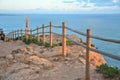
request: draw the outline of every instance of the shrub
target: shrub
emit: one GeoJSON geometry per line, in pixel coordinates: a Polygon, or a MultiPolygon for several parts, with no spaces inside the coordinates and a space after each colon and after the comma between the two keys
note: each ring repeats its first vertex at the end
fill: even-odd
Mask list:
{"type": "Polygon", "coordinates": [[[68,40],[66,42],[67,45],[73,45],[74,43],[72,41],[68,40]]]}
{"type": "Polygon", "coordinates": [[[119,78],[120,80],[120,71],[117,67],[113,67],[106,65],[108,64],[104,64],[100,66],[98,66],[96,67],[96,71],[100,73],[102,73],[105,78],[119,78]]]}
{"type": "Polygon", "coordinates": [[[62,42],[61,42],[57,44],[60,46],[62,46],[62,42]]]}
{"type": "Polygon", "coordinates": [[[23,41],[25,44],[29,44],[33,42],[31,40],[29,37],[27,41],[26,42],[26,38],[24,38],[23,41]]]}
{"type": "Polygon", "coordinates": [[[46,42],[45,43],[45,47],[50,47],[50,44],[46,42]]]}

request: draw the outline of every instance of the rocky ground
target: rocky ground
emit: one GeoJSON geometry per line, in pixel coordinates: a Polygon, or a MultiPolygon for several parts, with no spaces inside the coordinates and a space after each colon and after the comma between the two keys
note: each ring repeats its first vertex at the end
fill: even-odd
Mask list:
{"type": "MultiPolygon", "coordinates": [[[[62,54],[62,48],[63,47],[59,46],[52,48],[46,48],[43,46],[38,46],[34,44],[27,45],[23,43],[24,42],[18,40],[18,41],[5,42],[1,42],[0,45],[0,80],[85,80],[85,56],[86,50],[83,48],[77,45],[73,45],[67,46],[67,51],[68,55],[67,57],[63,57],[62,54]]],[[[106,63],[102,55],[99,54],[94,52],[91,52],[90,60],[91,66],[90,70],[91,72],[91,80],[104,80],[104,79],[101,74],[96,73],[95,68],[95,66],[100,65],[106,63]]]]}

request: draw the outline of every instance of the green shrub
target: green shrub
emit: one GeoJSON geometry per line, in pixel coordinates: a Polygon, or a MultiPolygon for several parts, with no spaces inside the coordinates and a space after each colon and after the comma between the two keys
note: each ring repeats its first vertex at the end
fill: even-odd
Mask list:
{"type": "Polygon", "coordinates": [[[73,45],[74,43],[72,41],[68,40],[66,42],[67,45],[73,45]]]}
{"type": "Polygon", "coordinates": [[[24,38],[23,41],[25,44],[29,44],[33,42],[31,40],[29,37],[27,41],[26,42],[26,38],[24,38]]]}
{"type": "Polygon", "coordinates": [[[100,73],[102,73],[105,78],[119,78],[120,80],[120,71],[117,67],[113,67],[106,65],[108,64],[104,64],[100,66],[98,66],[96,67],[96,71],[100,73]]]}
{"type": "Polygon", "coordinates": [[[61,42],[57,44],[60,46],[62,46],[62,42],[61,42]]]}
{"type": "Polygon", "coordinates": [[[46,42],[45,43],[45,47],[50,47],[50,44],[46,42]]]}
{"type": "Polygon", "coordinates": [[[38,40],[35,38],[33,38],[32,41],[33,43],[38,44],[38,40]]]}
{"type": "Polygon", "coordinates": [[[53,42],[52,47],[55,47],[59,45],[55,43],[54,43],[53,42]]]}

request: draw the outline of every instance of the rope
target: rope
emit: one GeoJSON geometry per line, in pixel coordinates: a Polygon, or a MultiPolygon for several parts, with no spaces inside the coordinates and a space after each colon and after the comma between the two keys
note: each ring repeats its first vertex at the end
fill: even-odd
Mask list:
{"type": "Polygon", "coordinates": [[[84,33],[80,32],[76,30],[74,30],[68,27],[65,28],[71,31],[79,34],[84,36],[88,36],[84,33]]]}
{"type": "MultiPolygon", "coordinates": [[[[120,40],[117,40],[104,38],[91,35],[90,37],[96,39],[109,42],[116,43],[120,44],[120,40]]],[[[84,33],[80,32],[76,30],[74,30],[70,28],[66,27],[66,29],[67,29],[74,32],[84,36],[88,36],[84,33]]]]}
{"type": "Polygon", "coordinates": [[[48,25],[49,26],[44,26],[44,28],[46,28],[50,26],[48,25]]]}
{"type": "Polygon", "coordinates": [[[62,28],[62,26],[53,26],[51,27],[58,28],[62,28]]]}
{"type": "Polygon", "coordinates": [[[32,32],[37,30],[37,28],[35,29],[33,29],[32,32]]]}
{"type": "Polygon", "coordinates": [[[83,44],[76,41],[67,36],[65,37],[67,38],[73,42],[81,46],[90,50],[98,53],[106,56],[120,61],[120,56],[117,56],[106,52],[95,49],[87,47],[88,46],[84,45],[83,44]]]}
{"type": "Polygon", "coordinates": [[[59,35],[61,36],[62,35],[54,32],[51,33],[59,35]]]}

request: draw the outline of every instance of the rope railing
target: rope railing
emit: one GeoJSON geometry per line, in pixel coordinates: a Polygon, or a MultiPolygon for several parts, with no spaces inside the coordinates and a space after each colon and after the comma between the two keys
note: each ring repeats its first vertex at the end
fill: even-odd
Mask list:
{"type": "Polygon", "coordinates": [[[32,32],[37,30],[37,28],[35,29],[33,29],[32,32]]]}
{"type": "Polygon", "coordinates": [[[109,53],[96,49],[90,48],[85,45],[74,40],[67,36],[66,37],[66,38],[75,43],[85,48],[91,49],[90,50],[98,53],[111,58],[115,59],[120,61],[120,56],[112,55],[114,54],[109,53]]]}
{"type": "Polygon", "coordinates": [[[61,34],[54,32],[51,33],[61,36],[61,34]]]}
{"type": "Polygon", "coordinates": [[[96,49],[91,48],[90,46],[91,42],[91,38],[104,41],[115,43],[120,44],[120,40],[109,39],[100,37],[94,36],[89,33],[91,33],[90,30],[89,31],[88,29],[86,34],[82,32],[72,29],[68,27],[66,27],[66,23],[64,22],[63,21],[62,26],[53,26],[51,22],[50,21],[50,25],[44,26],[44,25],[43,23],[42,27],[36,27],[38,28],[31,30],[33,29],[29,30],[28,27],[28,22],[26,22],[26,29],[21,31],[22,32],[17,31],[19,30],[8,33],[8,36],[10,36],[10,38],[15,38],[21,36],[25,36],[26,38],[26,42],[28,38],[28,36],[35,35],[37,38],[39,42],[40,40],[41,35],[42,33],[42,38],[44,43],[42,44],[45,44],[45,33],[49,33],[49,37],[50,35],[49,39],[50,43],[50,47],[52,47],[52,34],[56,34],[62,36],[62,45],[63,43],[62,48],[62,52],[64,57],[68,56],[67,55],[66,48],[66,38],[80,46],[84,47],[85,49],[86,47],[86,80],[90,80],[89,69],[90,69],[89,66],[89,55],[90,51],[93,51],[103,55],[109,57],[113,59],[119,60],[120,62],[120,56],[112,55],[114,54],[109,53],[96,49]],[[86,36],[87,41],[86,44],[85,46],[83,43],[82,43],[75,41],[77,40],[72,39],[67,35],[66,34],[66,29],[78,34],[84,36],[86,36]],[[57,33],[52,31],[52,27],[55,28],[62,28],[62,34],[57,33]],[[49,32],[45,32],[44,29],[46,28],[49,27],[49,32]],[[40,32],[40,29],[42,29],[42,32],[40,32]],[[35,30],[36,32],[36,33],[34,32],[35,30]],[[18,34],[20,33],[21,35],[18,34]]]}
{"type": "MultiPolygon", "coordinates": [[[[82,43],[75,41],[77,40],[72,39],[68,36],[66,36],[66,38],[75,43],[85,48],[87,48],[91,50],[92,51],[96,52],[105,56],[108,56],[109,57],[120,61],[120,56],[112,55],[114,54],[109,53],[96,49],[90,48],[85,45],[82,43]]],[[[62,35],[60,34],[53,32],[53,34],[62,35]]]]}
{"type": "Polygon", "coordinates": [[[51,27],[48,25],[46,26],[43,27],[46,28],[51,27]]]}
{"type": "Polygon", "coordinates": [[[51,27],[58,28],[62,28],[62,26],[53,26],[51,27]]]}
{"type": "MultiPolygon", "coordinates": [[[[120,44],[120,40],[117,40],[104,38],[91,35],[90,37],[96,39],[109,42],[116,43],[120,44]]],[[[68,27],[65,28],[71,31],[79,34],[84,36],[88,36],[86,34],[76,30],[72,29],[68,27]]]]}

